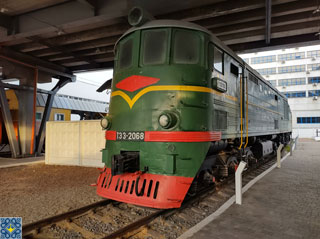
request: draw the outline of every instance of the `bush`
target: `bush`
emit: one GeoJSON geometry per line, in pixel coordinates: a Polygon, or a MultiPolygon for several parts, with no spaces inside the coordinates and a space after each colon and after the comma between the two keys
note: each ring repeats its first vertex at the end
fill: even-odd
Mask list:
{"type": "Polygon", "coordinates": [[[285,146],[285,150],[288,152],[290,152],[291,146],[289,144],[285,146]]]}

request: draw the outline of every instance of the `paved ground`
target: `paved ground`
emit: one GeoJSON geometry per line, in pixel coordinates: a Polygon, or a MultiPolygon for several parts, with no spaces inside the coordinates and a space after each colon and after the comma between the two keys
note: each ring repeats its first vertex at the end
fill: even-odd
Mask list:
{"type": "Polygon", "coordinates": [[[217,238],[266,239],[272,238],[291,239],[295,239],[299,238],[312,239],[320,238],[320,142],[301,140],[292,157],[288,157],[283,163],[281,169],[275,169],[263,178],[244,194],[243,201],[243,205],[239,206],[234,204],[215,220],[210,223],[192,237],[198,239],[217,238]]]}

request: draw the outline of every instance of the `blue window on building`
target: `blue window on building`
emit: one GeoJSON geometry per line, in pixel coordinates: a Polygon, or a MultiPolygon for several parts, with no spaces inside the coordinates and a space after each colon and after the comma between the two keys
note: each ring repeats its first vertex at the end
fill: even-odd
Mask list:
{"type": "Polygon", "coordinates": [[[295,92],[283,92],[284,95],[288,98],[299,98],[306,97],[306,92],[304,91],[299,91],[295,92]]]}
{"type": "Polygon", "coordinates": [[[311,84],[316,83],[320,83],[320,77],[309,77],[308,79],[308,83],[311,84]]]}
{"type": "Polygon", "coordinates": [[[296,85],[305,85],[306,83],[306,82],[305,78],[293,78],[291,79],[282,79],[278,80],[278,82],[279,86],[283,86],[296,85]]]}
{"type": "Polygon", "coordinates": [[[320,117],[297,117],[297,123],[300,124],[320,124],[320,117]]]}
{"type": "Polygon", "coordinates": [[[278,55],[278,59],[279,61],[292,60],[301,59],[305,58],[305,52],[298,52],[294,53],[282,54],[278,55]]]}
{"type": "Polygon", "coordinates": [[[262,75],[267,75],[276,74],[276,68],[265,68],[261,69],[255,69],[262,75]]]}
{"type": "Polygon", "coordinates": [[[309,64],[308,66],[308,70],[311,71],[315,71],[320,70],[320,64],[316,63],[318,64],[309,64]]]}
{"type": "Polygon", "coordinates": [[[308,93],[309,97],[318,96],[320,96],[320,90],[310,90],[308,93]]]}
{"type": "Polygon", "coordinates": [[[306,71],[305,70],[305,65],[292,65],[294,66],[290,66],[278,67],[278,72],[279,74],[282,73],[300,72],[306,71]]]}
{"type": "Polygon", "coordinates": [[[320,57],[320,50],[316,50],[312,51],[308,51],[307,53],[307,57],[309,58],[314,57],[320,57]]]}
{"type": "Polygon", "coordinates": [[[255,57],[251,58],[251,64],[259,64],[264,63],[275,62],[276,60],[276,55],[271,55],[267,56],[255,57]]]}

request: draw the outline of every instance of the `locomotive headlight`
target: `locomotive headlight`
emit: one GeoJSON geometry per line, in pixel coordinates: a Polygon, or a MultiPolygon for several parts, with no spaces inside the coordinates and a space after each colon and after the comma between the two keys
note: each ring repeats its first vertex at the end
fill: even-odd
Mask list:
{"type": "Polygon", "coordinates": [[[170,119],[168,115],[164,114],[159,117],[159,122],[160,126],[164,127],[164,128],[168,126],[170,122],[170,119]]]}
{"type": "Polygon", "coordinates": [[[103,129],[107,129],[110,128],[111,124],[111,120],[107,118],[102,118],[100,122],[101,126],[103,129]]]}
{"type": "Polygon", "coordinates": [[[166,129],[169,128],[173,127],[177,122],[177,116],[175,114],[168,112],[161,114],[159,117],[158,121],[160,126],[166,129]]]}

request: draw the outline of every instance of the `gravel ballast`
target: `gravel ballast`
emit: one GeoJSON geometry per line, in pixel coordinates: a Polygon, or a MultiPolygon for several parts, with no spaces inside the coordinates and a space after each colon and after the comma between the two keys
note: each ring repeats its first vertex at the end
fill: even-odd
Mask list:
{"type": "Polygon", "coordinates": [[[100,172],[95,168],[68,166],[59,166],[40,164],[32,165],[7,168],[0,168],[0,217],[22,217],[23,224],[30,223],[41,219],[72,210],[98,201],[104,199],[96,195],[96,187],[89,185],[95,183],[100,172]]]}

